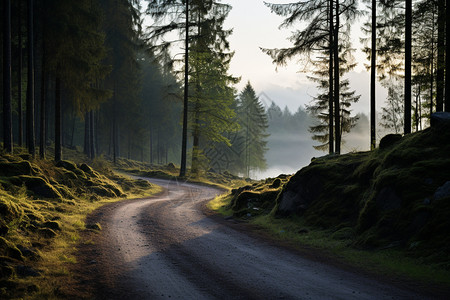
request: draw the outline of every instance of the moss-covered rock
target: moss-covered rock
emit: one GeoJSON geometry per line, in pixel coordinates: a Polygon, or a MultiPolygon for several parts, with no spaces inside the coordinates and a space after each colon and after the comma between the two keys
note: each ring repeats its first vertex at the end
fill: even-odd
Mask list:
{"type": "Polygon", "coordinates": [[[61,224],[59,222],[55,221],[46,221],[48,222],[44,222],[42,225],[43,228],[47,228],[51,229],[55,231],[61,231],[61,224]]]}
{"type": "Polygon", "coordinates": [[[0,162],[0,176],[6,176],[6,177],[22,175],[34,175],[36,174],[35,169],[34,169],[29,161],[21,161],[19,162],[0,162]]]}
{"type": "Polygon", "coordinates": [[[37,231],[38,235],[44,238],[52,238],[56,236],[57,235],[55,231],[49,228],[39,228],[37,231]]]}
{"type": "Polygon", "coordinates": [[[51,185],[43,177],[33,176],[22,175],[20,176],[15,176],[11,178],[11,182],[17,185],[21,185],[24,184],[28,190],[32,191],[36,196],[41,197],[54,199],[61,198],[61,194],[51,185]]]}
{"type": "Polygon", "coordinates": [[[0,237],[0,256],[5,256],[10,257],[17,260],[23,261],[24,259],[20,250],[12,243],[6,239],[2,237],[0,237]]]}
{"type": "Polygon", "coordinates": [[[58,161],[56,164],[57,167],[63,168],[67,170],[72,171],[76,170],[77,168],[76,164],[72,162],[64,160],[60,160],[62,161],[58,161]]]}

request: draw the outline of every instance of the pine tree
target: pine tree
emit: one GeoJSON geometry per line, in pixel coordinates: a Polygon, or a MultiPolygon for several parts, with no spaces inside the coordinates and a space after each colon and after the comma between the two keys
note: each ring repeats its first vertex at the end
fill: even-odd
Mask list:
{"type": "Polygon", "coordinates": [[[404,107],[403,94],[404,90],[402,82],[390,81],[392,82],[386,83],[384,85],[388,90],[388,96],[386,100],[386,106],[382,108],[380,125],[384,128],[396,134],[402,133],[404,126],[403,122],[404,122],[403,114],[404,112],[404,107]]]}
{"type": "MultiPolygon", "coordinates": [[[[325,55],[314,63],[316,69],[313,76],[308,77],[313,81],[317,82],[319,91],[324,91],[313,99],[314,103],[308,106],[307,109],[316,119],[318,123],[310,127],[310,132],[313,133],[312,139],[323,144],[313,147],[318,150],[325,151],[329,148],[329,140],[328,95],[329,85],[328,76],[328,70],[329,58],[325,55]]],[[[339,85],[341,86],[340,92],[339,115],[335,118],[340,120],[339,129],[341,130],[334,136],[342,136],[350,131],[356,124],[359,116],[352,116],[350,106],[359,101],[360,95],[356,95],[355,91],[350,91],[350,84],[348,78],[340,81],[339,85]]],[[[339,56],[341,57],[340,74],[342,76],[347,72],[353,69],[356,65],[351,54],[351,50],[348,45],[344,45],[339,56]]],[[[338,141],[335,140],[336,146],[338,141]]]]}
{"type": "Polygon", "coordinates": [[[197,5],[191,9],[191,20],[196,21],[196,31],[191,35],[193,40],[191,45],[190,54],[191,59],[190,64],[191,68],[189,84],[192,90],[189,100],[191,104],[190,121],[193,138],[192,163],[191,174],[197,174],[204,158],[205,145],[210,145],[211,142],[222,142],[230,144],[224,132],[232,129],[232,122],[234,114],[232,107],[234,100],[234,91],[230,86],[239,80],[227,74],[230,61],[233,55],[229,50],[227,39],[232,31],[223,29],[223,23],[232,7],[225,5],[214,2],[197,5]]]}
{"type": "Polygon", "coordinates": [[[268,134],[266,133],[268,126],[268,118],[265,110],[262,104],[259,100],[249,81],[239,96],[237,111],[238,111],[238,122],[241,128],[240,133],[243,138],[244,142],[242,151],[244,159],[242,166],[244,167],[243,171],[246,177],[250,177],[250,172],[253,170],[264,170],[268,167],[264,156],[267,149],[266,147],[268,134]]]}
{"type": "MultiPolygon", "coordinates": [[[[328,86],[328,116],[329,132],[333,131],[332,125],[334,121],[334,138],[336,142],[335,148],[330,144],[333,139],[333,135],[329,134],[329,153],[333,152],[340,153],[340,127],[341,123],[338,118],[340,113],[340,102],[339,98],[340,94],[340,75],[339,66],[340,62],[339,53],[341,45],[339,41],[341,35],[339,29],[344,28],[343,24],[349,24],[358,17],[359,13],[357,9],[355,1],[347,1],[331,0],[327,1],[323,0],[318,0],[314,1],[300,1],[295,3],[285,4],[266,4],[273,12],[286,18],[280,27],[288,27],[293,26],[295,22],[302,21],[309,22],[304,30],[294,32],[290,39],[295,43],[292,47],[283,49],[262,49],[264,52],[272,57],[274,63],[278,65],[284,65],[290,59],[296,56],[305,56],[307,60],[310,60],[312,55],[327,49],[329,57],[328,74],[329,85],[328,86]]],[[[346,34],[347,30],[342,33],[346,34]]]]}

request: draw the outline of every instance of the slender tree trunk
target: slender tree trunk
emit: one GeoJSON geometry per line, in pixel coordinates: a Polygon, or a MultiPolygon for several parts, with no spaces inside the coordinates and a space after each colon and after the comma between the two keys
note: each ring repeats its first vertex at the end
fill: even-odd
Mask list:
{"type": "Polygon", "coordinates": [[[445,0],[438,0],[438,18],[437,22],[438,28],[437,53],[437,60],[436,83],[436,111],[443,111],[444,98],[444,79],[445,57],[445,22],[445,0]]]}
{"type": "Polygon", "coordinates": [[[418,100],[419,104],[419,129],[422,130],[422,109],[421,92],[421,83],[419,83],[419,93],[418,97],[419,96],[418,100]]]}
{"type": "Polygon", "coordinates": [[[18,33],[18,53],[17,51],[18,59],[18,66],[17,75],[18,83],[17,87],[18,91],[18,100],[17,98],[18,104],[18,145],[20,148],[23,144],[23,129],[22,94],[22,66],[23,62],[22,51],[22,23],[21,2],[23,1],[18,1],[18,18],[17,16],[18,22],[17,27],[18,33]]]}
{"type": "Polygon", "coordinates": [[[28,52],[28,73],[27,92],[26,107],[27,143],[28,151],[34,158],[35,154],[35,141],[34,108],[34,42],[33,33],[34,29],[33,22],[33,0],[28,0],[28,5],[27,28],[28,30],[27,34],[28,52]]]}
{"type": "Polygon", "coordinates": [[[90,118],[89,127],[89,144],[90,150],[89,148],[90,159],[94,159],[95,157],[94,135],[94,129],[95,131],[94,124],[94,112],[92,109],[89,113],[89,120],[90,118]]]}
{"type": "Polygon", "coordinates": [[[99,152],[99,147],[98,130],[99,118],[99,114],[97,113],[98,114],[94,114],[94,145],[95,155],[97,155],[101,152],[99,152]]]}
{"type": "Polygon", "coordinates": [[[85,120],[84,125],[84,144],[83,151],[85,155],[89,157],[89,140],[90,142],[89,135],[90,131],[89,130],[89,121],[90,123],[89,113],[87,112],[85,112],[84,119],[85,120]]]}
{"type": "Polygon", "coordinates": [[[73,108],[71,113],[72,119],[72,121],[70,141],[70,146],[73,147],[74,147],[74,135],[75,131],[76,119],[75,115],[73,111],[73,108]]]}
{"type": "Polygon", "coordinates": [[[371,150],[374,150],[376,147],[376,85],[376,34],[377,29],[376,20],[377,10],[376,4],[376,0],[372,0],[372,23],[371,46],[371,72],[370,95],[370,129],[371,135],[370,140],[371,150]]]}
{"type": "Polygon", "coordinates": [[[333,62],[334,48],[333,43],[334,36],[333,29],[334,23],[333,18],[334,20],[334,15],[333,0],[330,0],[328,5],[329,5],[330,20],[329,31],[329,154],[335,153],[334,152],[334,100],[333,96],[334,90],[333,62]]]}
{"type": "Polygon", "coordinates": [[[57,76],[55,82],[55,161],[57,162],[62,160],[62,128],[61,119],[62,121],[61,114],[61,83],[60,78],[61,77],[57,76]]]}
{"type": "Polygon", "coordinates": [[[335,21],[334,39],[334,95],[335,123],[335,153],[340,154],[341,150],[341,134],[340,99],[340,73],[339,66],[340,68],[339,55],[339,29],[340,23],[339,0],[336,0],[336,17],[335,15],[336,23],[335,21]]]}
{"type": "Polygon", "coordinates": [[[113,102],[113,106],[112,129],[112,139],[113,163],[116,164],[117,158],[117,142],[118,144],[117,137],[117,128],[116,111],[117,91],[117,85],[114,79],[114,91],[113,102]]]}
{"type": "Polygon", "coordinates": [[[41,96],[40,119],[40,130],[39,151],[39,155],[41,159],[45,159],[46,147],[46,138],[45,140],[46,134],[46,94],[47,82],[46,65],[45,67],[46,61],[46,56],[45,52],[46,52],[45,38],[43,36],[43,42],[42,46],[43,52],[42,56],[41,77],[41,96]]]}
{"type": "Polygon", "coordinates": [[[149,152],[150,158],[150,164],[153,164],[153,129],[151,125],[150,126],[150,154],[149,152]]]}
{"type": "Polygon", "coordinates": [[[405,82],[404,86],[405,90],[404,96],[405,98],[404,113],[404,134],[411,133],[411,55],[412,45],[411,41],[412,35],[412,0],[406,0],[405,3],[406,12],[405,17],[405,82]]]}
{"type": "Polygon", "coordinates": [[[11,0],[3,0],[3,7],[3,122],[3,127],[4,131],[3,135],[4,143],[4,148],[6,152],[13,153],[12,119],[11,94],[11,0]]]}
{"type": "Polygon", "coordinates": [[[186,33],[185,40],[185,54],[184,87],[183,115],[182,141],[182,149],[181,160],[180,173],[180,177],[186,177],[186,166],[187,160],[186,162],[187,142],[187,135],[188,101],[188,65],[189,43],[189,1],[185,1],[185,6],[186,20],[185,29],[186,33]]]}
{"type": "Polygon", "coordinates": [[[249,178],[250,168],[250,162],[249,144],[249,120],[249,108],[247,104],[246,111],[246,131],[245,150],[245,174],[246,178],[249,178]]]}
{"type": "Polygon", "coordinates": [[[446,112],[450,112],[450,78],[449,80],[450,74],[450,0],[446,0],[446,18],[445,16],[446,24],[446,53],[445,58],[446,56],[445,67],[446,72],[445,77],[445,110],[446,112]]]}
{"type": "Polygon", "coordinates": [[[433,11],[432,30],[431,42],[431,46],[430,65],[430,118],[433,111],[433,107],[434,85],[434,33],[435,29],[434,24],[435,24],[434,17],[434,8],[433,11]]]}
{"type": "Polygon", "coordinates": [[[415,129],[417,133],[418,131],[419,122],[418,118],[419,104],[418,100],[419,94],[421,92],[417,92],[419,93],[416,93],[415,98],[415,104],[414,113],[415,129]]]}

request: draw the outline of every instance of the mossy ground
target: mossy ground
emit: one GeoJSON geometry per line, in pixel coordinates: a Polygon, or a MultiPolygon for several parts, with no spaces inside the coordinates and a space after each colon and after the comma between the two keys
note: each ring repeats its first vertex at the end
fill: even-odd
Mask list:
{"type": "Polygon", "coordinates": [[[274,189],[270,181],[257,186],[248,186],[210,203],[210,208],[248,221],[264,228],[276,238],[291,241],[295,244],[317,248],[354,265],[362,266],[379,274],[389,274],[450,287],[450,235],[450,196],[436,201],[433,196],[437,189],[450,179],[450,131],[426,130],[405,136],[391,146],[369,152],[351,153],[344,155],[318,158],[284,182],[280,188],[274,189]],[[278,210],[283,193],[302,183],[304,178],[317,178],[313,182],[317,183],[317,197],[303,209],[297,213],[281,214],[278,210]]]}
{"type": "Polygon", "coordinates": [[[75,253],[81,230],[102,230],[98,224],[85,224],[85,219],[88,214],[101,205],[122,199],[147,196],[158,192],[159,188],[143,180],[134,180],[117,174],[111,170],[108,163],[100,159],[90,162],[80,154],[73,151],[67,151],[78,163],[66,160],[58,163],[48,160],[31,159],[22,149],[16,149],[14,155],[4,154],[0,155],[0,282],[0,298],[5,299],[33,298],[38,299],[56,299],[63,298],[65,284],[72,280],[70,265],[76,263],[75,253]]]}

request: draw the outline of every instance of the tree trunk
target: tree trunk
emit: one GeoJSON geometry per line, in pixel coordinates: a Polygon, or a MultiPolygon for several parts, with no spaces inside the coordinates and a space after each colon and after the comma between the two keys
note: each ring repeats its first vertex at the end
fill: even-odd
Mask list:
{"type": "Polygon", "coordinates": [[[62,157],[62,133],[61,126],[62,128],[61,119],[62,121],[61,114],[61,83],[60,78],[61,77],[57,76],[55,82],[55,160],[56,162],[61,161],[62,157]]]}
{"type": "Polygon", "coordinates": [[[89,127],[89,144],[90,148],[89,151],[90,155],[90,159],[94,159],[95,157],[95,153],[94,136],[94,132],[95,128],[94,127],[94,112],[92,109],[89,113],[89,120],[90,118],[89,127]]]}
{"type": "Polygon", "coordinates": [[[90,131],[89,130],[89,123],[90,121],[89,114],[90,113],[86,112],[84,118],[85,122],[84,123],[84,144],[83,151],[85,155],[89,157],[89,141],[90,143],[89,135],[90,131]]]}
{"type": "Polygon", "coordinates": [[[329,3],[330,22],[329,33],[329,154],[334,153],[334,131],[333,133],[334,125],[334,100],[333,96],[334,90],[334,86],[333,79],[334,81],[333,70],[333,57],[334,53],[333,48],[334,50],[333,41],[334,38],[333,33],[333,23],[334,15],[333,0],[330,0],[329,3]]]}
{"type": "Polygon", "coordinates": [[[370,139],[370,145],[372,151],[376,148],[376,86],[375,88],[376,80],[376,29],[377,31],[376,24],[376,17],[377,13],[376,8],[376,0],[372,0],[372,23],[371,46],[371,72],[370,95],[370,130],[371,134],[370,139]]]}
{"type": "Polygon", "coordinates": [[[183,118],[182,139],[182,149],[181,160],[180,173],[180,177],[186,177],[186,169],[187,135],[188,101],[188,64],[189,42],[189,1],[185,1],[185,6],[186,5],[185,9],[186,19],[185,29],[186,33],[185,40],[185,55],[184,86],[184,90],[183,113],[183,118]]]}
{"type": "Polygon", "coordinates": [[[22,58],[22,25],[21,2],[23,1],[18,1],[18,22],[17,26],[18,34],[18,53],[17,51],[18,59],[18,66],[17,75],[18,83],[17,87],[18,91],[18,100],[17,98],[18,104],[18,146],[22,147],[23,143],[23,125],[22,92],[22,63],[23,65],[22,58]]]}
{"type": "Polygon", "coordinates": [[[40,130],[39,151],[39,155],[41,159],[45,159],[46,138],[46,89],[47,79],[46,68],[45,41],[43,43],[43,48],[41,72],[41,96],[40,119],[40,130]]]}
{"type": "Polygon", "coordinates": [[[335,18],[336,20],[335,24],[334,37],[334,44],[333,42],[334,48],[334,103],[335,115],[334,119],[335,123],[335,153],[340,155],[341,147],[341,132],[340,103],[340,74],[339,65],[340,67],[339,58],[339,28],[340,24],[339,0],[336,0],[336,14],[335,18]]]}
{"type": "Polygon", "coordinates": [[[28,0],[28,8],[27,25],[28,33],[27,31],[28,57],[28,80],[27,84],[26,115],[26,122],[27,130],[26,134],[27,138],[27,145],[28,151],[34,158],[35,154],[35,142],[34,109],[34,46],[33,37],[34,33],[33,18],[34,17],[33,10],[33,0],[28,0]]]}
{"type": "Polygon", "coordinates": [[[446,53],[445,58],[446,56],[445,67],[446,71],[445,84],[445,110],[446,112],[450,112],[450,78],[449,80],[450,74],[450,0],[446,0],[446,18],[445,16],[446,24],[446,53]]]}
{"type": "Polygon", "coordinates": [[[150,164],[153,164],[153,130],[151,124],[150,126],[150,155],[149,153],[150,157],[150,164]]]}
{"type": "Polygon", "coordinates": [[[429,106],[430,104],[430,118],[433,111],[433,106],[434,86],[434,33],[435,29],[434,24],[435,23],[434,18],[434,8],[433,10],[432,29],[431,42],[431,46],[430,65],[430,101],[429,106]]]}
{"type": "Polygon", "coordinates": [[[117,159],[117,133],[117,124],[116,115],[117,87],[115,80],[114,81],[114,89],[113,94],[114,92],[113,101],[113,105],[112,128],[112,140],[113,162],[115,166],[117,159]]]}
{"type": "Polygon", "coordinates": [[[436,111],[439,112],[443,111],[444,98],[444,79],[445,57],[445,4],[445,0],[438,0],[438,18],[437,22],[438,28],[437,53],[437,60],[436,83],[436,111]]]}
{"type": "Polygon", "coordinates": [[[405,82],[404,86],[405,90],[404,96],[405,98],[404,113],[404,134],[411,133],[411,56],[412,20],[412,0],[405,0],[406,7],[405,22],[405,82]]]}
{"type": "Polygon", "coordinates": [[[3,135],[4,143],[4,149],[9,153],[13,152],[12,122],[11,92],[11,0],[4,0],[3,3],[4,4],[3,9],[3,122],[3,127],[4,131],[3,135]]]}

